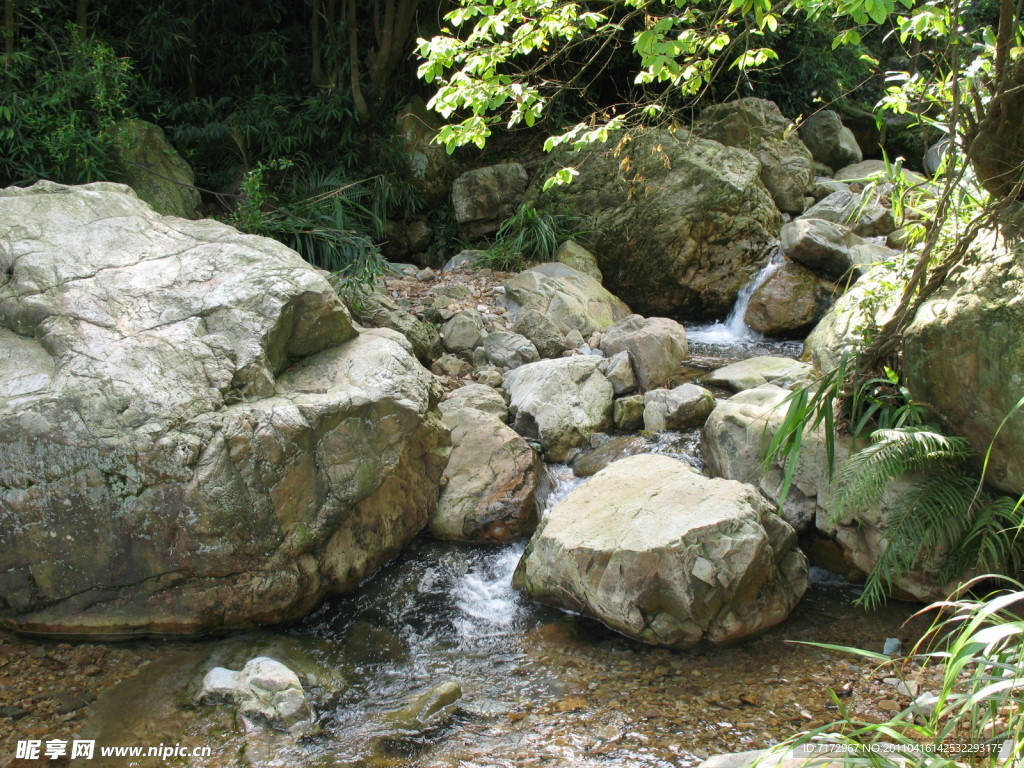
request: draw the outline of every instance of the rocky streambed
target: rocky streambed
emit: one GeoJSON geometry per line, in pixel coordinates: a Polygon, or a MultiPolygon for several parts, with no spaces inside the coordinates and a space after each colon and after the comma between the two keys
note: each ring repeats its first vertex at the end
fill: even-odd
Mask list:
{"type": "MultiPolygon", "coordinates": [[[[886,637],[899,637],[906,649],[925,626],[902,624],[914,607],[899,603],[869,614],[850,605],[857,589],[815,569],[808,592],[785,623],[737,647],[674,652],[629,641],[595,623],[528,603],[510,588],[510,579],[522,546],[473,547],[423,540],[351,596],[330,601],[301,624],[222,640],[106,646],[36,643],[7,639],[0,648],[0,677],[7,699],[20,702],[25,715],[0,720],[3,744],[26,738],[92,738],[102,745],[176,744],[213,747],[212,758],[173,760],[172,764],[204,766],[265,765],[616,765],[689,766],[714,753],[764,747],[798,731],[831,721],[837,714],[827,688],[841,692],[854,715],[877,719],[909,699],[894,687],[893,674],[855,658],[790,641],[824,642],[881,650],[886,637]],[[228,707],[197,706],[193,700],[204,671],[217,664],[236,668],[257,654],[280,658],[313,683],[306,688],[320,716],[320,734],[297,744],[260,729],[248,732],[228,707]],[[463,693],[449,719],[419,733],[396,729],[391,717],[407,700],[446,681],[457,681],[463,693]],[[65,713],[67,694],[89,703],[65,713]]],[[[137,765],[167,764],[154,758],[137,765]]],[[[123,757],[104,764],[126,765],[123,757]]]]}
{"type": "MultiPolygon", "coordinates": [[[[211,747],[211,757],[173,757],[171,764],[205,766],[266,765],[447,766],[451,765],[690,766],[715,753],[765,747],[804,729],[830,722],[838,713],[827,689],[839,691],[855,715],[876,719],[913,698],[895,687],[892,672],[849,656],[792,641],[839,644],[880,651],[887,638],[897,637],[907,649],[926,627],[921,621],[903,626],[917,606],[897,602],[870,614],[852,605],[858,589],[820,569],[812,569],[808,591],[786,622],[741,645],[676,652],[631,641],[590,620],[531,603],[510,585],[525,543],[483,546],[441,542],[422,537],[351,595],[331,599],[299,624],[203,642],[143,642],[109,645],[56,643],[5,637],[0,645],[0,689],[13,704],[0,713],[0,740],[10,746],[2,764],[12,764],[13,746],[18,739],[94,739],[98,745],[211,747]],[[298,672],[317,715],[317,732],[300,741],[266,729],[249,727],[232,707],[197,704],[200,683],[211,666],[238,669],[255,656],[272,656],[298,672]],[[395,717],[419,697],[450,682],[462,693],[438,721],[412,728],[395,717]]],[[[755,353],[793,351],[791,347],[750,339],[723,344],[697,343],[689,361],[673,375],[673,383],[698,377],[728,361],[755,353]]],[[[610,453],[639,450],[664,454],[700,467],[699,429],[603,443],[610,453]]],[[[582,482],[567,465],[552,464],[548,509],[582,482]]],[[[125,766],[125,758],[96,758],[87,764],[125,766]]],[[[145,757],[132,764],[157,766],[169,761],[145,757]]]]}
{"type": "MultiPolygon", "coordinates": [[[[136,637],[235,633],[226,639],[159,642],[139,639],[112,646],[4,638],[0,644],[0,764],[14,763],[14,743],[25,740],[94,740],[99,747],[172,745],[211,753],[132,759],[132,765],[690,765],[713,753],[760,747],[830,720],[837,714],[829,689],[839,690],[854,715],[872,718],[900,708],[915,692],[891,672],[791,639],[880,649],[894,637],[907,648],[922,626],[902,627],[913,608],[896,603],[869,616],[851,605],[857,589],[814,568],[796,548],[797,536],[823,536],[865,571],[877,558],[883,509],[874,517],[821,526],[825,482],[813,455],[796,469],[795,491],[779,511],[774,468],[762,469],[757,445],[787,387],[807,379],[795,346],[767,343],[742,329],[793,267],[778,260],[776,207],[800,209],[783,188],[758,194],[753,243],[740,266],[723,251],[713,261],[729,275],[728,290],[711,297],[708,283],[661,292],[687,300],[655,307],[650,283],[627,284],[634,270],[613,274],[616,291],[651,313],[682,314],[689,305],[714,316],[742,296],[725,324],[686,328],[675,320],[637,315],[602,283],[600,264],[575,252],[517,274],[396,267],[383,292],[340,298],[325,274],[284,247],[216,223],[159,217],[122,187],[104,184],[73,188],[45,183],[0,194],[9,221],[28,221],[0,254],[0,618],[10,629],[53,636],[136,637]],[[644,628],[702,622],[675,609],[696,594],[709,621],[678,646],[747,637],[743,646],[652,648],[611,632],[608,605],[592,606],[586,577],[543,587],[570,592],[565,613],[534,603],[511,586],[535,518],[552,520],[554,506],[580,482],[579,477],[635,452],[680,458],[638,496],[665,486],[695,508],[709,488],[731,487],[745,507],[730,520],[716,518],[711,565],[680,559],[683,587],[641,589],[643,600],[625,600],[644,628]],[[315,715],[299,732],[263,727],[243,715],[248,704],[292,698],[300,681],[315,715]],[[770,369],[747,366],[707,376],[725,363],[768,353],[770,369]],[[758,603],[750,622],[733,622],[735,605],[758,603]],[[737,599],[715,594],[715,580],[740,584],[737,599]],[[238,687],[212,694],[210,670],[238,687]],[[281,674],[254,658],[270,656],[293,670],[281,674]],[[732,519],[752,533],[730,540],[732,519]]],[[[745,205],[759,167],[746,153],[728,153],[736,180],[722,188],[720,203],[745,205]]],[[[831,207],[816,210],[782,249],[794,261],[804,240],[816,245],[831,207]]],[[[718,156],[710,140],[697,143],[700,162],[680,165],[698,179],[718,156]]],[[[815,299],[784,324],[790,331],[824,310],[815,299]]],[[[852,192],[821,189],[843,220],[852,192]]],[[[897,584],[907,594],[926,599],[942,584],[897,584]]],[[[657,242],[625,243],[636,254],[660,253],[657,242]]],[[[662,572],[635,568],[612,586],[662,572]]],[[[595,574],[625,551],[592,559],[595,574]]],[[[671,563],[675,536],[657,544],[671,563]]],[[[643,279],[664,283],[664,270],[648,269],[643,279]]],[[[77,763],[124,765],[101,755],[77,763]]]]}

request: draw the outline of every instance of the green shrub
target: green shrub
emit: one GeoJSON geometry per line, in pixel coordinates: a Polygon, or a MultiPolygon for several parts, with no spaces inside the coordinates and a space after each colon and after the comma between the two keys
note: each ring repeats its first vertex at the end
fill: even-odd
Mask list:
{"type": "Polygon", "coordinates": [[[266,179],[268,172],[283,173],[294,169],[294,164],[286,161],[275,161],[258,165],[243,179],[239,203],[228,219],[231,224],[244,232],[272,237],[291,247],[312,264],[360,284],[372,284],[385,272],[386,263],[373,241],[372,232],[378,228],[378,222],[371,210],[360,203],[360,199],[370,194],[368,186],[363,181],[349,181],[339,176],[301,173],[285,188],[289,193],[290,201],[282,202],[269,191],[266,179]]]}
{"type": "Polygon", "coordinates": [[[64,30],[36,37],[32,46],[17,52],[0,71],[0,186],[30,183],[41,178],[67,183],[82,183],[108,178],[116,167],[112,151],[113,137],[109,130],[119,119],[131,116],[130,100],[136,81],[129,61],[119,58],[107,44],[90,39],[81,39],[74,24],[64,30]]]}

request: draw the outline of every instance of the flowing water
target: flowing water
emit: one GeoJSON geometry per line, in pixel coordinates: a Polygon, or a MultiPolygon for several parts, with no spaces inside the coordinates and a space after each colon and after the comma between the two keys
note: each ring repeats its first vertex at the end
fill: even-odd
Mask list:
{"type": "MultiPolygon", "coordinates": [[[[740,646],[676,652],[635,644],[592,621],[530,603],[511,587],[512,575],[525,545],[463,546],[423,539],[350,595],[330,600],[300,624],[221,640],[162,646],[151,665],[102,695],[81,735],[103,744],[181,744],[213,746],[212,758],[171,760],[184,765],[379,766],[692,766],[711,754],[767,746],[798,731],[831,721],[837,715],[826,689],[854,686],[869,692],[850,704],[855,713],[871,717],[873,668],[836,653],[787,641],[808,640],[880,650],[887,636],[913,640],[919,629],[900,627],[913,608],[897,603],[869,615],[851,605],[858,589],[814,568],[807,595],[785,623],[740,646]],[[194,704],[199,682],[214,664],[237,669],[256,654],[276,657],[300,673],[318,713],[319,734],[299,742],[245,726],[228,708],[194,704]],[[453,718],[424,731],[412,732],[396,727],[394,713],[418,695],[447,680],[459,683],[463,693],[453,718]]],[[[683,380],[722,363],[758,354],[796,354],[800,345],[765,341],[743,328],[741,305],[725,323],[689,331],[694,359],[683,380]]],[[[698,432],[659,434],[646,448],[700,465],[698,432]]],[[[553,465],[549,509],[581,482],[565,465],[553,465]]],[[[166,765],[165,761],[140,759],[133,765],[166,765]]],[[[93,761],[87,765],[125,765],[125,761],[93,761]]],[[[774,265],[767,266],[752,283],[766,278],[774,265]]]]}
{"type": "Polygon", "coordinates": [[[701,347],[709,347],[727,355],[731,354],[743,357],[766,354],[786,354],[799,353],[801,342],[775,342],[767,340],[759,333],[749,328],[744,320],[753,292],[781,267],[784,258],[780,248],[767,263],[755,274],[741,290],[730,313],[724,321],[710,324],[687,325],[687,335],[688,341],[701,347]]]}

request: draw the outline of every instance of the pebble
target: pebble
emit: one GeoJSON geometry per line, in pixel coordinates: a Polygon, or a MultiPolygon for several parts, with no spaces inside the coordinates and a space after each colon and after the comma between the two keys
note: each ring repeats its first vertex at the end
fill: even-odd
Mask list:
{"type": "Polygon", "coordinates": [[[424,268],[416,273],[416,280],[420,282],[428,282],[436,279],[436,274],[432,268],[424,268]]]}
{"type": "Polygon", "coordinates": [[[896,701],[889,699],[880,700],[877,705],[878,709],[884,712],[893,712],[893,713],[901,711],[902,707],[896,701]]]}
{"type": "Polygon", "coordinates": [[[913,698],[917,696],[919,689],[919,684],[913,681],[901,681],[897,686],[897,692],[909,698],[913,698]]]}

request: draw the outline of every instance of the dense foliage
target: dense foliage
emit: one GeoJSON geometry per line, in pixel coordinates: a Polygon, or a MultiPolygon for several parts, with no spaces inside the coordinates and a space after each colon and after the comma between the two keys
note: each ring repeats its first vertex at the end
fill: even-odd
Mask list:
{"type": "Polygon", "coordinates": [[[148,4],[79,0],[74,7],[52,0],[6,0],[4,61],[0,74],[0,185],[27,184],[44,177],[70,184],[117,177],[110,127],[124,117],[141,117],[160,125],[193,167],[210,210],[227,216],[240,201],[246,210],[232,215],[246,230],[278,236],[318,264],[334,269],[360,249],[365,256],[355,268],[372,266],[375,252],[364,247],[381,239],[381,222],[388,217],[402,219],[417,213],[423,204],[403,175],[403,160],[392,139],[395,110],[416,91],[409,49],[412,37],[430,29],[431,4],[413,0],[318,0],[301,4],[280,0],[256,4],[227,0],[160,0],[148,4]]]}

